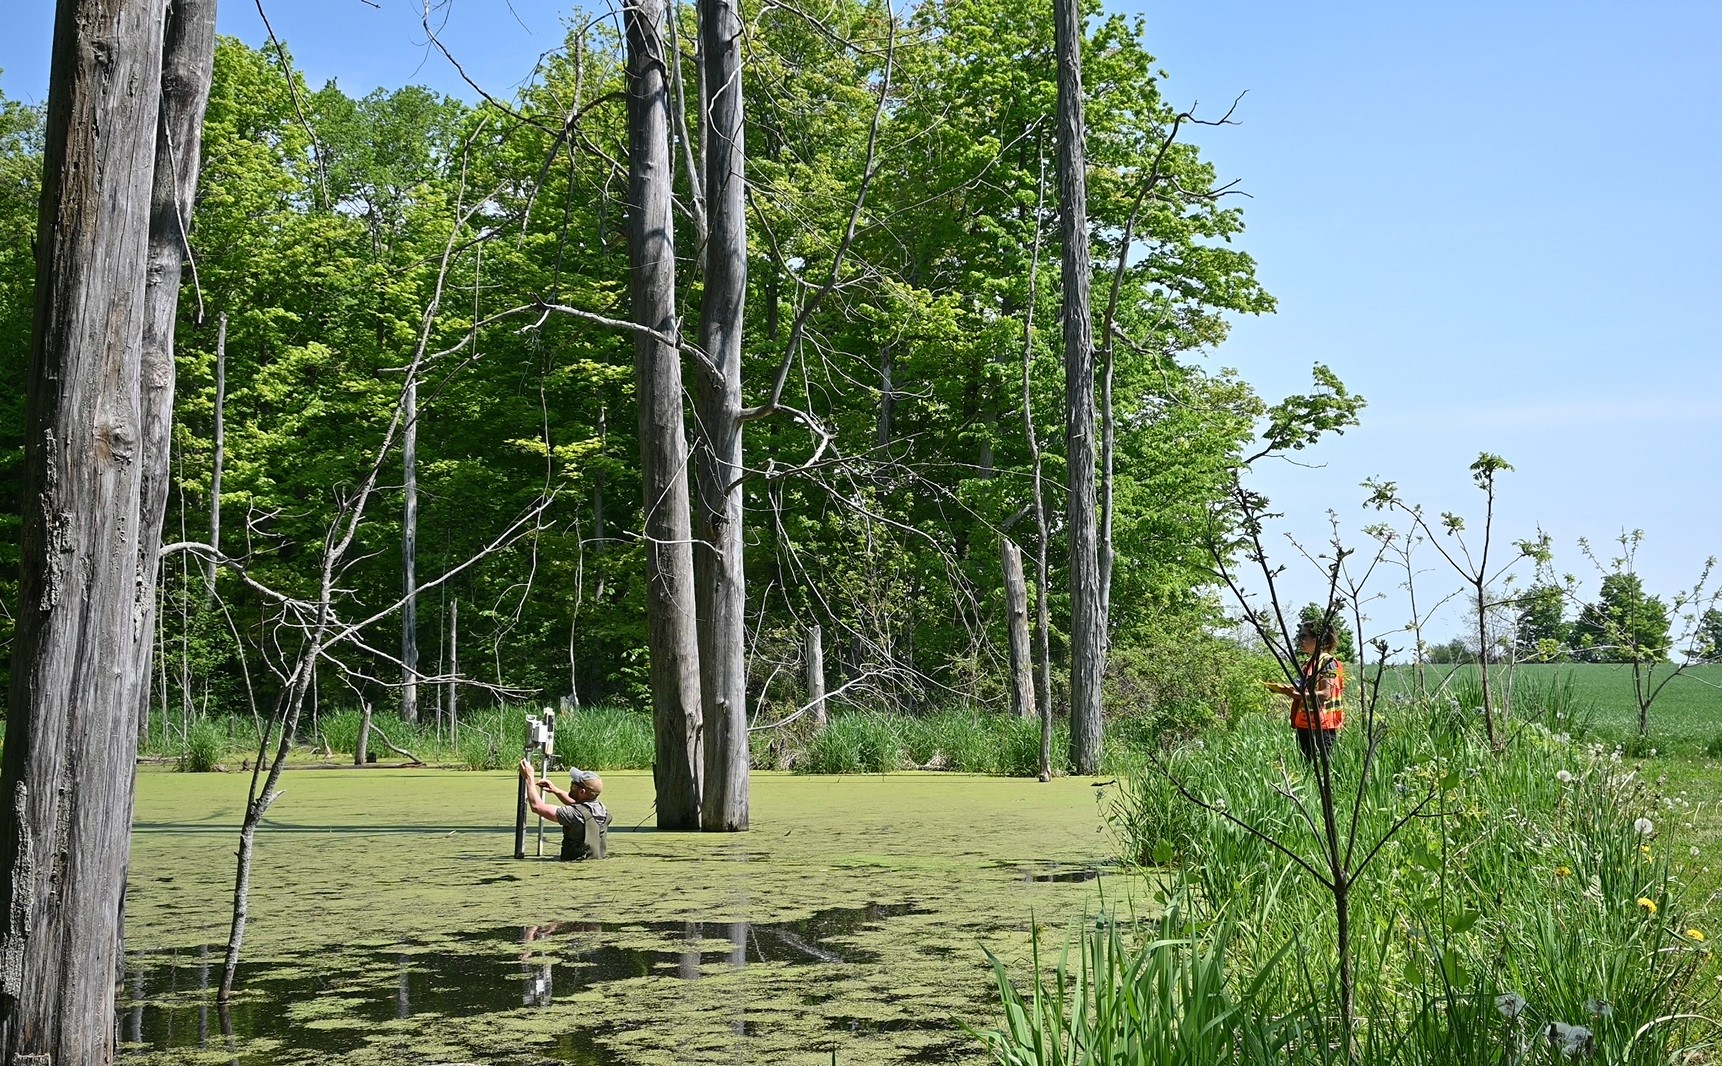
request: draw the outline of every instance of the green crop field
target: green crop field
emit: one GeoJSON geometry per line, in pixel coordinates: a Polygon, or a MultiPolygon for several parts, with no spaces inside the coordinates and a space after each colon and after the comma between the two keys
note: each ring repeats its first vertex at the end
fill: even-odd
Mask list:
{"type": "MultiPolygon", "coordinates": [[[[1607,742],[1627,742],[1637,735],[1637,710],[1631,666],[1622,664],[1538,664],[1491,667],[1491,683],[1498,696],[1504,691],[1508,705],[1521,704],[1534,713],[1548,702],[1551,691],[1561,694],[1569,732],[1607,742]]],[[[1671,679],[1650,707],[1648,745],[1693,753],[1711,749],[1710,754],[1722,756],[1722,664],[1690,668],[1671,679]]],[[[1474,666],[1425,665],[1425,683],[1431,690],[1443,686],[1467,703],[1476,700],[1477,671],[1474,666]]],[[[1390,667],[1381,683],[1384,696],[1414,685],[1411,667],[1390,667]]],[[[1659,683],[1674,671],[1664,664],[1656,669],[1653,683],[1659,683]]]]}

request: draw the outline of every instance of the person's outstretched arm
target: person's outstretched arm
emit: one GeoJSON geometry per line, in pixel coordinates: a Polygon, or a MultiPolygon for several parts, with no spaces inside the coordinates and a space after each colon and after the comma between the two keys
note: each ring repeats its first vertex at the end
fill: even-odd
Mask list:
{"type": "Polygon", "coordinates": [[[540,786],[558,799],[562,804],[570,805],[576,802],[572,795],[559,787],[546,778],[539,782],[540,786]]]}
{"type": "Polygon", "coordinates": [[[556,808],[544,802],[540,792],[541,787],[555,788],[547,781],[541,781],[537,779],[529,759],[523,759],[520,764],[520,772],[527,785],[526,794],[528,808],[539,817],[556,821],[556,808]]]}

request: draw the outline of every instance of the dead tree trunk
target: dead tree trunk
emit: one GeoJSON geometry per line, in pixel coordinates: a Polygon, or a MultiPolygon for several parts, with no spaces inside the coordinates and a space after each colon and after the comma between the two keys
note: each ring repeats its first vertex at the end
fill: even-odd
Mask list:
{"type": "Polygon", "coordinates": [[[1036,719],[1036,702],[1033,681],[1033,658],[1030,641],[1028,618],[1027,592],[1020,547],[1007,537],[1002,537],[1000,542],[1006,604],[1013,710],[1017,717],[1029,720],[1036,719]]]}
{"type": "Polygon", "coordinates": [[[1071,665],[1070,751],[1072,767],[1078,773],[1097,772],[1102,747],[1101,686],[1105,653],[1105,630],[1097,540],[1094,365],[1084,147],[1085,129],[1081,64],[1083,29],[1079,0],[1054,0],[1055,42],[1057,57],[1057,164],[1060,192],[1060,233],[1062,245],[1062,312],[1066,392],[1066,411],[1071,665]]]}
{"type": "Polygon", "coordinates": [[[361,723],[357,740],[354,747],[353,762],[355,766],[364,766],[368,760],[369,748],[369,735],[372,728],[373,714],[373,706],[367,698],[362,702],[361,723]]]}
{"type": "Polygon", "coordinates": [[[893,346],[887,342],[880,350],[880,404],[876,422],[876,446],[881,452],[881,460],[892,439],[894,411],[896,400],[894,381],[895,360],[893,346]]]}
{"type": "Polygon", "coordinates": [[[815,624],[807,627],[805,632],[806,684],[810,719],[815,730],[824,730],[828,724],[823,648],[822,626],[815,624]]]}
{"type": "MultiPolygon", "coordinates": [[[[1113,391],[1115,345],[1108,339],[1104,342],[1101,374],[1099,488],[1099,517],[1097,533],[1101,638],[1102,642],[1101,655],[1103,666],[1110,611],[1114,557],[1113,534],[1115,503],[1115,457],[1116,423],[1113,391]]],[[[1128,248],[1121,254],[1128,255],[1128,248]]]]}
{"type": "Polygon", "coordinates": [[[700,666],[680,351],[666,339],[677,335],[672,169],[669,145],[668,55],[665,42],[666,0],[631,0],[624,6],[628,59],[631,296],[634,321],[656,333],[635,333],[636,393],[639,420],[647,581],[646,613],[654,723],[654,779],[658,827],[667,830],[694,830],[700,827],[703,763],[700,694],[700,666]]]}
{"type": "Polygon", "coordinates": [[[416,467],[417,421],[417,370],[409,368],[404,399],[402,451],[404,500],[402,535],[403,601],[401,616],[401,653],[403,682],[401,692],[402,721],[413,723],[418,719],[418,661],[419,655],[416,610],[416,539],[418,519],[418,505],[416,467]]]}
{"type": "Polygon", "coordinates": [[[153,598],[155,548],[144,549],[140,494],[145,452],[142,372],[151,194],[162,78],[164,0],[63,0],[56,18],[37,235],[36,289],[26,394],[20,589],[0,796],[0,1062],[77,1064],[113,1061],[115,993],[142,684],[136,673],[154,628],[140,624],[140,589],[153,598]]]}
{"type": "MultiPolygon", "coordinates": [[[[225,355],[227,331],[227,316],[224,311],[219,318],[215,378],[215,391],[212,441],[213,460],[210,496],[210,545],[216,552],[220,553],[221,493],[225,454],[224,415],[225,393],[225,355]]],[[[212,556],[207,563],[207,585],[210,597],[214,596],[217,565],[212,556]]]]}
{"type": "Polygon", "coordinates": [[[707,149],[706,204],[709,234],[706,250],[699,344],[710,367],[702,367],[695,403],[701,425],[696,470],[699,497],[695,561],[699,616],[699,649],[706,745],[702,824],[706,830],[739,831],[748,829],[748,749],[745,678],[745,581],[743,569],[741,347],[747,273],[744,186],[744,124],[741,69],[741,21],[736,0],[700,0],[701,61],[709,97],[701,145],[707,149]]]}
{"type": "MultiPolygon", "coordinates": [[[[140,633],[153,628],[160,543],[169,490],[172,417],[175,388],[175,333],[183,269],[190,254],[188,238],[199,173],[203,119],[212,80],[215,34],[215,0],[170,0],[164,27],[160,111],[155,143],[141,375],[141,459],[139,553],[138,561],[140,633]]],[[[147,718],[153,641],[141,640],[134,644],[133,684],[141,718],[147,718]]],[[[182,692],[189,720],[189,682],[182,662],[182,692]]],[[[225,317],[217,346],[225,346],[225,317]]]]}
{"type": "Polygon", "coordinates": [[[1037,183],[1037,199],[1024,333],[1022,367],[1022,399],[1025,436],[1031,461],[1031,487],[1037,539],[1036,554],[1036,647],[1038,658],[1036,698],[1042,720],[1040,775],[1043,781],[1051,776],[1050,754],[1053,710],[1051,692],[1049,571],[1049,526],[1043,488],[1043,456],[1034,419],[1031,374],[1034,356],[1035,313],[1038,300],[1038,281],[1045,193],[1044,153],[1040,160],[1037,183]]]}
{"type": "Polygon", "coordinates": [[[218,992],[218,1003],[225,1005],[231,997],[249,914],[249,884],[257,831],[267,811],[279,797],[278,782],[294,737],[308,688],[308,680],[322,651],[329,626],[328,573],[331,568],[325,565],[324,602],[320,605],[309,645],[280,695],[270,722],[279,722],[281,731],[266,773],[264,767],[270,736],[266,733],[260,740],[249,796],[240,834],[230,936],[224,961],[222,982],[218,992]]]}
{"type": "Polygon", "coordinates": [[[447,713],[450,747],[458,751],[458,698],[459,682],[458,637],[458,599],[451,599],[450,604],[449,633],[449,676],[447,692],[447,713]]]}

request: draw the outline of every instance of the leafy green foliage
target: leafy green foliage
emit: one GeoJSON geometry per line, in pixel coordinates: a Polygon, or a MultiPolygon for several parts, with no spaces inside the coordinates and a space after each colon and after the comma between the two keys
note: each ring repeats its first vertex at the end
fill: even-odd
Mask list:
{"type": "MultiPolygon", "coordinates": [[[[1363,729],[1343,732],[1334,753],[1337,790],[1364,818],[1358,854],[1376,854],[1350,886],[1358,972],[1371,976],[1357,985],[1362,1062],[1548,1062],[1536,1040],[1556,1024],[1587,1029],[1600,1061],[1649,1064],[1665,1061],[1696,1037],[1668,1020],[1691,1006],[1708,947],[1688,914],[1678,863],[1687,854],[1678,833],[1683,797],[1660,796],[1599,747],[1579,745],[1537,725],[1521,726],[1512,743],[1499,751],[1439,701],[1387,700],[1368,780],[1361,780],[1363,729]],[[1427,795],[1423,815],[1389,829],[1427,795]]],[[[1220,946],[1235,988],[1261,988],[1251,1004],[1262,1020],[1321,1034],[1315,1047],[1338,1036],[1321,1020],[1335,1014],[1333,911],[1286,855],[1239,825],[1253,825],[1307,859],[1317,847],[1286,796],[1310,794],[1312,778],[1281,723],[1251,718],[1176,749],[1158,772],[1138,776],[1116,812],[1128,857],[1154,867],[1171,904],[1188,910],[1200,950],[1220,946]],[[1249,938],[1225,936],[1229,923],[1248,923],[1249,938]],[[1173,780],[1222,813],[1190,803],[1173,780]]],[[[1215,1062],[1276,1061],[1235,1054],[1215,1062]]]]}
{"type": "MultiPolygon", "coordinates": [[[[528,535],[419,597],[416,634],[427,673],[449,667],[449,613],[458,601],[462,671],[512,689],[639,706],[646,701],[640,487],[630,337],[595,323],[538,311],[540,301],[628,318],[621,48],[612,27],[599,21],[574,32],[506,111],[407,86],[351,96],[334,82],[312,92],[282,52],[218,42],[179,338],[171,539],[203,540],[210,514],[217,322],[227,316],[222,547],[268,588],[305,597],[334,517],[377,458],[417,349],[430,353],[418,390],[419,581],[477,555],[501,527],[547,496],[552,501],[528,535]]],[[[743,399],[758,402],[798,329],[789,395],[831,434],[817,467],[810,435],[785,417],[748,428],[749,614],[766,634],[820,618],[833,638],[832,683],[870,677],[891,706],[921,711],[951,694],[992,700],[1004,648],[996,531],[1007,525],[1033,557],[1021,359],[1048,484],[1063,483],[1055,195],[1048,178],[1055,85],[1050,11],[996,1],[920,5],[904,18],[877,4],[846,0],[821,11],[822,29],[789,8],[759,7],[748,34],[750,278],[743,399]],[[847,43],[897,38],[888,91],[882,50],[847,43]],[[829,281],[830,294],[812,310],[808,293],[829,281]]],[[[1090,208],[1099,300],[1111,311],[1117,429],[1112,646],[1146,650],[1126,674],[1159,673],[1150,699],[1169,721],[1229,713],[1225,684],[1173,684],[1160,654],[1217,621],[1203,528],[1264,421],[1277,448],[1296,449],[1354,422],[1362,402],[1321,366],[1311,393],[1270,409],[1235,373],[1207,369],[1202,357],[1225,339],[1228,317],[1274,309],[1243,250],[1241,202],[1188,138],[1144,44],[1144,23],[1095,11],[1088,25],[1090,208]],[[1119,246],[1134,213],[1134,245],[1119,246]]],[[[242,713],[271,704],[297,635],[271,600],[225,571],[211,600],[193,566],[168,561],[161,614],[167,714],[242,713]]],[[[341,581],[343,618],[378,616],[317,675],[322,699],[393,706],[402,577],[401,458],[391,452],[341,581]]],[[[0,357],[22,362],[28,315],[39,115],[0,101],[0,357]]],[[[0,480],[15,495],[18,412],[1,419],[0,480]]],[[[1054,573],[1064,565],[1062,494],[1051,491],[1047,553],[1054,573]]],[[[1069,605],[1057,587],[1048,594],[1056,656],[1069,605]]],[[[698,243],[689,218],[675,234],[684,259],[698,243]]],[[[697,316],[698,285],[684,287],[687,329],[697,316]]],[[[478,763],[508,746],[473,742],[478,763]]]]}
{"type": "Polygon", "coordinates": [[[1699,619],[1697,637],[1694,643],[1696,657],[1707,662],[1722,660],[1722,610],[1713,607],[1705,610],[1699,619]]]}
{"type": "Polygon", "coordinates": [[[1584,606],[1572,627],[1572,641],[1580,658],[1590,662],[1662,661],[1666,657],[1671,645],[1668,609],[1660,597],[1645,594],[1640,577],[1631,572],[1617,572],[1604,575],[1596,602],[1584,606]]]}
{"type": "Polygon", "coordinates": [[[1517,656],[1525,662],[1559,662],[1567,656],[1573,627],[1564,615],[1569,592],[1558,584],[1538,581],[1517,596],[1517,626],[1515,638],[1517,656]]]}

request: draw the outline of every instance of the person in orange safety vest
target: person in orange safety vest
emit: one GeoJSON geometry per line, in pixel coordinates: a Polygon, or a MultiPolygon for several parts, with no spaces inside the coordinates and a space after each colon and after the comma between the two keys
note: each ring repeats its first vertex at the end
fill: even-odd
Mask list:
{"type": "Polygon", "coordinates": [[[1298,655],[1301,665],[1298,678],[1291,683],[1269,682],[1268,687],[1279,694],[1292,697],[1290,720],[1303,756],[1314,763],[1319,749],[1323,753],[1331,752],[1334,737],[1344,723],[1343,696],[1345,681],[1343,666],[1333,654],[1337,646],[1335,628],[1319,619],[1305,619],[1297,632],[1298,655]],[[1306,699],[1306,691],[1314,697],[1306,699]]]}

